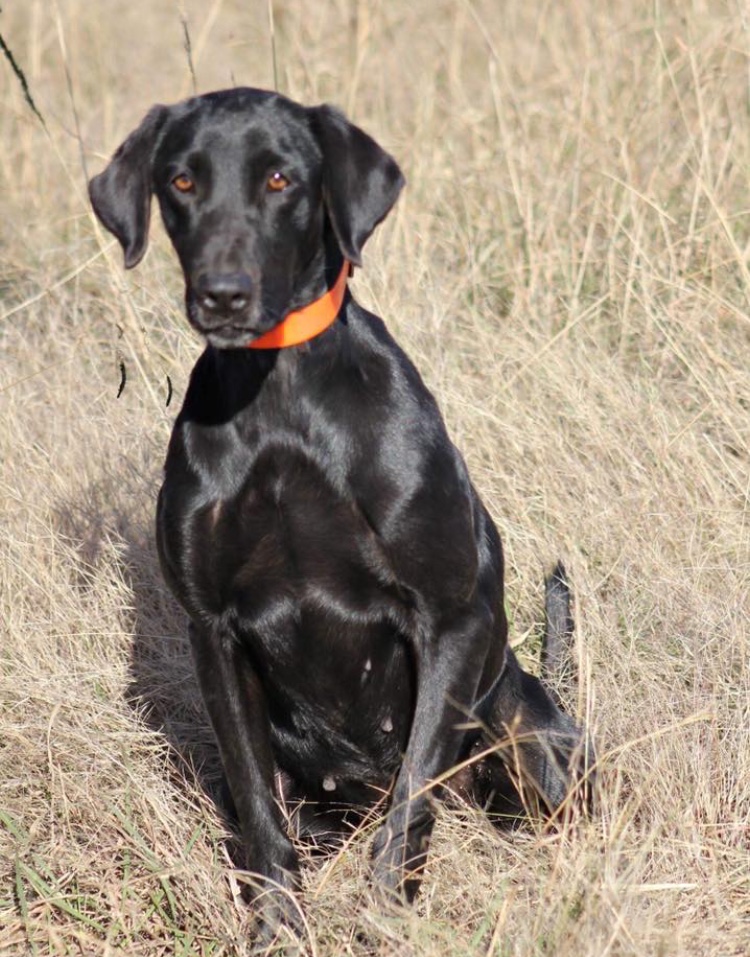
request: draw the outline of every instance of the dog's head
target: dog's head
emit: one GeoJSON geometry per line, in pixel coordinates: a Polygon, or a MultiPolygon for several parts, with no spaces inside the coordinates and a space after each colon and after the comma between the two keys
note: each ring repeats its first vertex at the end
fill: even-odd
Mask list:
{"type": "Polygon", "coordinates": [[[146,251],[152,194],[156,194],[164,222],[185,274],[187,311],[191,324],[217,347],[243,346],[279,323],[286,313],[304,304],[314,277],[321,274],[325,230],[330,227],[343,257],[359,266],[365,242],[396,201],[404,181],[398,165],[374,140],[330,106],[305,108],[275,93],[249,89],[236,89],[195,97],[172,106],[155,106],[121,145],[107,167],[89,183],[91,202],[98,217],[122,244],[127,269],[137,265],[146,251]]]}

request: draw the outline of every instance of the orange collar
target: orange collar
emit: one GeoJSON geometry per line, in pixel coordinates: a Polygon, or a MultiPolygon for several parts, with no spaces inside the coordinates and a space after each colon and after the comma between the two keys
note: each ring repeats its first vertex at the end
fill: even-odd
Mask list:
{"type": "Polygon", "coordinates": [[[249,349],[278,349],[301,344],[317,336],[330,326],[337,317],[343,301],[350,272],[350,264],[345,259],[341,271],[334,285],[319,298],[303,308],[291,312],[276,326],[247,345],[249,349]]]}

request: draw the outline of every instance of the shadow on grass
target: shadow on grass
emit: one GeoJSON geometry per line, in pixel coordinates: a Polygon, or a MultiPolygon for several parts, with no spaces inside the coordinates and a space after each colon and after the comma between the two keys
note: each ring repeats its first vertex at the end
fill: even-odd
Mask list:
{"type": "MultiPolygon", "coordinates": [[[[201,697],[192,662],[186,618],[162,579],[154,536],[153,517],[160,478],[150,462],[121,462],[121,471],[111,469],[57,509],[53,521],[67,552],[73,587],[97,600],[97,588],[103,577],[115,576],[122,582],[120,606],[114,612],[123,631],[132,637],[129,652],[129,679],[124,698],[139,722],[164,739],[170,759],[174,787],[186,794],[198,787],[214,803],[230,835],[226,847],[235,866],[244,867],[237,827],[220,760],[219,752],[201,697]]],[[[153,461],[162,461],[159,453],[153,461]]]]}

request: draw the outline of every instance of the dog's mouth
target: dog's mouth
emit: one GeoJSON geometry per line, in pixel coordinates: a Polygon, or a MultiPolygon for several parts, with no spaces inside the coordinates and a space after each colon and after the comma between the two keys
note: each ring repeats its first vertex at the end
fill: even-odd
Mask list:
{"type": "Polygon", "coordinates": [[[276,324],[278,320],[265,316],[258,316],[259,308],[255,303],[250,303],[241,310],[235,309],[225,312],[215,310],[207,310],[201,305],[199,297],[189,288],[186,295],[187,316],[192,327],[204,337],[208,343],[215,348],[227,349],[248,347],[276,324]]]}
{"type": "Polygon", "coordinates": [[[208,331],[204,330],[200,330],[208,343],[215,348],[225,349],[234,348],[247,348],[258,335],[254,331],[231,325],[208,331]]]}
{"type": "Polygon", "coordinates": [[[201,333],[209,345],[219,349],[250,348],[255,340],[259,339],[269,330],[264,328],[260,330],[254,327],[229,323],[225,325],[208,329],[195,325],[196,329],[201,333]]]}
{"type": "Polygon", "coordinates": [[[199,308],[194,310],[188,309],[188,317],[191,324],[205,339],[212,346],[218,348],[240,348],[248,346],[251,342],[261,334],[247,320],[236,317],[227,318],[222,321],[222,317],[213,316],[208,319],[201,315],[199,308]]]}

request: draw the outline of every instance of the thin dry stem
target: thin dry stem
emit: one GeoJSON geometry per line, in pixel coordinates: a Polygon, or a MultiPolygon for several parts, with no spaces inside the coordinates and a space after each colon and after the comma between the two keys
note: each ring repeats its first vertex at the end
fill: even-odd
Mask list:
{"type": "MultiPolygon", "coordinates": [[[[578,699],[569,706],[589,720],[599,753],[599,817],[557,829],[496,830],[479,812],[453,804],[441,812],[421,896],[412,912],[386,914],[368,896],[369,820],[329,859],[303,848],[308,951],[323,955],[638,955],[744,957],[748,951],[750,816],[750,514],[750,278],[749,127],[750,25],[742,4],[649,2],[377,2],[328,0],[312,5],[273,0],[278,85],[296,99],[338,102],[400,159],[410,184],[396,210],[369,245],[353,288],[407,346],[435,393],[505,541],[511,638],[526,667],[537,667],[545,567],[564,557],[576,596],[578,699]]],[[[274,86],[267,4],[107,2],[35,1],[3,6],[2,30],[48,128],[41,128],[11,70],[1,72],[0,233],[0,523],[0,954],[251,954],[253,913],[242,903],[231,862],[236,840],[218,810],[220,764],[192,673],[183,617],[162,584],[152,538],[154,501],[169,430],[200,346],[183,319],[179,272],[155,214],[149,256],[131,275],[88,210],[80,146],[93,173],[155,101],[170,102],[191,90],[180,17],[190,25],[198,92],[238,84],[274,86]],[[120,361],[128,377],[119,399],[120,361]]]]}

